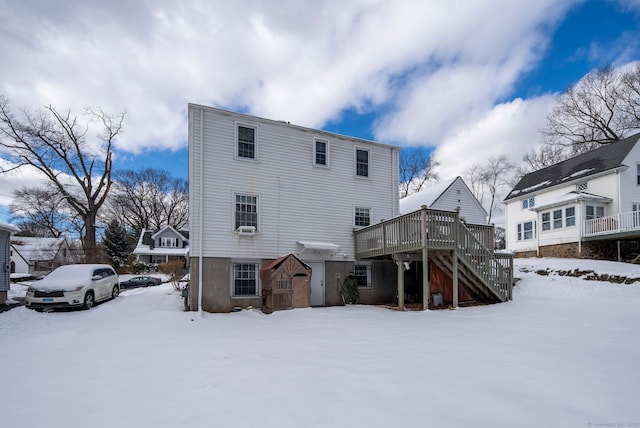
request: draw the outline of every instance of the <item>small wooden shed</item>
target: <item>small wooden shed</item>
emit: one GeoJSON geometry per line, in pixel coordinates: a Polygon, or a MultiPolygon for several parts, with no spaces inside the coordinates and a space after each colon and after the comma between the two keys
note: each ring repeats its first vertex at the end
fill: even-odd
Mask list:
{"type": "Polygon", "coordinates": [[[294,254],[289,254],[278,258],[263,267],[260,272],[260,276],[262,284],[262,309],[267,314],[277,310],[310,307],[310,288],[311,268],[299,259],[294,254]]]}

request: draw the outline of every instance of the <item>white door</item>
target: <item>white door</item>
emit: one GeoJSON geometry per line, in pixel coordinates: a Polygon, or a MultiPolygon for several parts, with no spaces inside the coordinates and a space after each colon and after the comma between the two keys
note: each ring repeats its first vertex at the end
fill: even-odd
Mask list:
{"type": "Polygon", "coordinates": [[[308,262],[307,264],[312,268],[311,285],[311,291],[310,302],[311,306],[324,306],[325,287],[324,284],[324,262],[308,262]]]}

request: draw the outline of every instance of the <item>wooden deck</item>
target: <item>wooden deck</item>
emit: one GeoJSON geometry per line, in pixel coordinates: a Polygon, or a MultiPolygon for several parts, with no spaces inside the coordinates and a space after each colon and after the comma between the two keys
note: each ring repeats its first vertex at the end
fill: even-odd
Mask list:
{"type": "Polygon", "coordinates": [[[458,213],[454,212],[423,209],[380,222],[354,232],[356,258],[360,259],[384,257],[437,250],[440,255],[444,249],[450,254],[450,262],[444,264],[450,267],[452,276],[456,283],[460,273],[466,287],[487,300],[503,302],[512,298],[513,268],[513,254],[493,252],[494,230],[492,226],[478,225],[468,225],[460,221],[458,213]]]}

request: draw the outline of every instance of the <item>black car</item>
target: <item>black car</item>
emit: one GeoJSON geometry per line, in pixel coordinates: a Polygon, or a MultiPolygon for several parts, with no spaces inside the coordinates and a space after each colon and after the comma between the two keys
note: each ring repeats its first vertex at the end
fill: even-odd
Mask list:
{"type": "Polygon", "coordinates": [[[120,282],[120,288],[128,288],[143,287],[159,285],[163,282],[160,278],[149,276],[135,276],[127,280],[120,282]]]}

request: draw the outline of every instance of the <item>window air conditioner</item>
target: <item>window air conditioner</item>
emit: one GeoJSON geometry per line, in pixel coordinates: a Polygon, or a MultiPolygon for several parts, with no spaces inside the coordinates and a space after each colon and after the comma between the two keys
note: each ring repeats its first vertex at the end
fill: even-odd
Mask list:
{"type": "Polygon", "coordinates": [[[256,232],[256,227],[254,226],[240,226],[237,228],[237,232],[241,235],[254,235],[256,232]]]}

